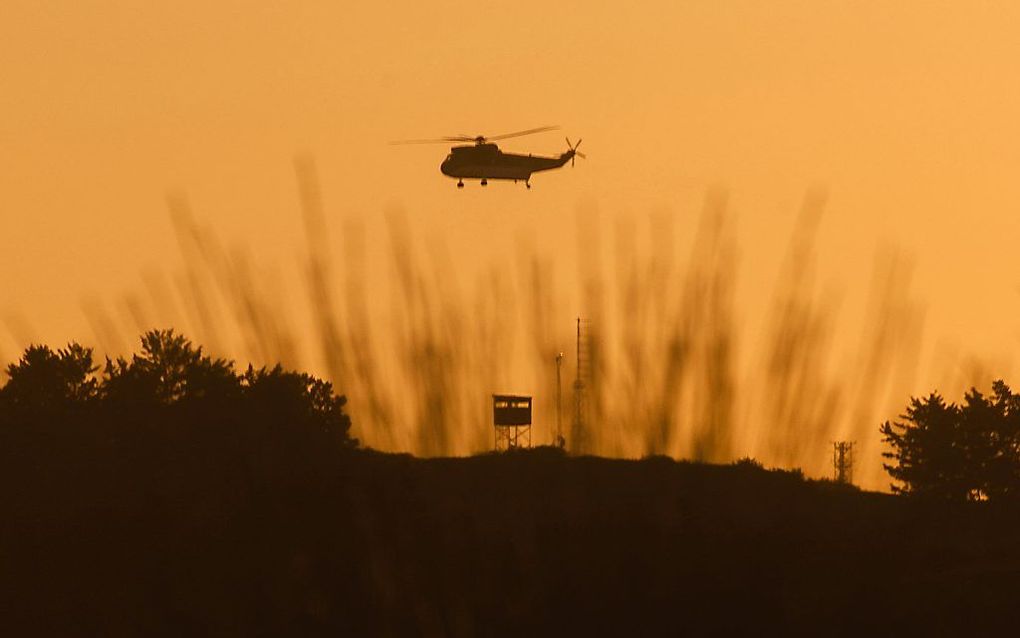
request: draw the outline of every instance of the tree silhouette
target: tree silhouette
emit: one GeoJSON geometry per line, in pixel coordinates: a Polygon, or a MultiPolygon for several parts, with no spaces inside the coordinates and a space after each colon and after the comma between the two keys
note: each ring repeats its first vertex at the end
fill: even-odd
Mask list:
{"type": "Polygon", "coordinates": [[[319,467],[336,465],[337,453],[357,447],[358,441],[350,436],[351,421],[343,409],[347,399],[335,395],[331,384],[307,374],[285,371],[279,366],[237,374],[231,362],[210,357],[173,329],[147,332],[141,337],[141,351],[127,359],[107,360],[102,376],[97,378],[92,350],[74,343],[56,352],[46,346],[32,346],[7,369],[9,380],[0,390],[0,444],[12,449],[34,450],[53,467],[86,463],[103,455],[114,465],[133,463],[161,467],[193,485],[216,480],[213,475],[228,467],[272,468],[276,474],[314,457],[322,461],[319,467]]]}
{"type": "Polygon", "coordinates": [[[94,374],[97,369],[93,362],[93,350],[71,343],[67,348],[54,351],[45,345],[29,346],[18,362],[10,364],[7,369],[9,380],[0,390],[0,407],[7,418],[54,417],[76,408],[82,408],[97,397],[98,384],[94,374]]]}
{"type": "Polygon", "coordinates": [[[297,424],[306,429],[304,433],[345,448],[357,447],[358,441],[350,436],[351,420],[343,411],[346,400],[345,396],[336,396],[330,383],[302,373],[286,372],[278,365],[270,370],[263,368],[256,371],[251,365],[241,378],[243,393],[249,408],[271,423],[281,423],[297,424]]]}
{"type": "Polygon", "coordinates": [[[895,480],[902,482],[904,486],[892,485],[892,490],[898,493],[936,495],[952,498],[964,498],[967,492],[965,476],[966,460],[958,436],[959,408],[953,404],[947,404],[937,392],[923,399],[913,398],[905,413],[900,417],[903,421],[885,422],[880,429],[884,441],[892,446],[893,450],[882,455],[896,461],[895,465],[884,464],[885,468],[895,480]]]}
{"type": "Polygon", "coordinates": [[[882,423],[880,433],[893,450],[882,454],[895,462],[883,466],[900,485],[892,484],[893,492],[950,500],[999,500],[1020,496],[1020,396],[1013,394],[1005,383],[1000,380],[994,383],[990,398],[973,388],[967,392],[961,405],[947,404],[939,394],[934,392],[924,399],[913,398],[900,420],[882,423]]]}
{"type": "Polygon", "coordinates": [[[1013,394],[1010,389],[1001,379],[993,383],[993,393],[991,398],[986,400],[986,424],[980,428],[982,488],[986,496],[991,500],[1014,499],[1020,496],[1020,395],[1013,394]]]}
{"type": "Polygon", "coordinates": [[[148,332],[141,338],[142,352],[133,356],[130,362],[123,359],[107,361],[104,384],[105,394],[110,397],[135,401],[149,401],[164,405],[170,405],[185,399],[208,397],[224,398],[236,395],[239,387],[239,380],[234,373],[232,364],[222,359],[214,360],[202,353],[201,347],[194,347],[188,339],[170,330],[148,332]]]}

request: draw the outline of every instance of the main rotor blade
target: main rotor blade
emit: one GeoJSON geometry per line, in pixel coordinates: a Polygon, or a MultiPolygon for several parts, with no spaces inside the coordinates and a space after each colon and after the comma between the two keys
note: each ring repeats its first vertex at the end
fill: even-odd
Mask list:
{"type": "Polygon", "coordinates": [[[572,147],[576,150],[580,145],[583,140],[581,139],[577,140],[579,141],[572,147]]]}
{"type": "Polygon", "coordinates": [[[575,155],[581,157],[582,159],[586,159],[586,155],[584,153],[578,152],[575,151],[575,155]]]}
{"type": "Polygon", "coordinates": [[[574,146],[571,143],[569,139],[569,137],[565,137],[565,139],[569,149],[573,150],[574,146]]]}
{"type": "Polygon", "coordinates": [[[547,126],[538,128],[515,132],[496,136],[486,137],[486,141],[492,141],[527,135],[542,132],[554,130],[558,130],[560,126],[547,126]]]}
{"type": "Polygon", "coordinates": [[[475,138],[463,136],[450,136],[452,137],[447,137],[432,139],[410,140],[402,140],[389,142],[390,145],[423,144],[425,144],[459,142],[470,142],[475,141],[475,138]]]}

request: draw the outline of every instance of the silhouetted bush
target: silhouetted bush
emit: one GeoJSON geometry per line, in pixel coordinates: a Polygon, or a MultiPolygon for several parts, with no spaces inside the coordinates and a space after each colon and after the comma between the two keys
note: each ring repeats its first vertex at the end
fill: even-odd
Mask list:
{"type": "Polygon", "coordinates": [[[994,382],[992,395],[988,398],[973,388],[966,394],[962,405],[949,404],[936,392],[923,399],[914,398],[899,421],[885,422],[880,428],[884,440],[893,450],[882,454],[895,462],[884,466],[891,476],[902,485],[891,485],[894,492],[948,500],[999,500],[1016,497],[1020,492],[1020,395],[1013,394],[1005,383],[1001,380],[994,382]]]}
{"type": "Polygon", "coordinates": [[[762,470],[763,466],[761,462],[754,458],[747,456],[745,456],[733,462],[732,465],[741,469],[762,470]]]}

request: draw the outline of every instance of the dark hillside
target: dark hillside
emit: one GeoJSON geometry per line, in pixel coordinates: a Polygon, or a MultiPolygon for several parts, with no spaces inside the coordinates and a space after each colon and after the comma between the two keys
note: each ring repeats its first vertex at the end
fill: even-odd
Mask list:
{"type": "Polygon", "coordinates": [[[1020,515],[978,504],[928,506],[917,501],[804,481],[796,473],[764,471],[749,463],[727,466],[696,465],[657,458],[633,461],[565,457],[552,450],[472,458],[426,460],[367,452],[313,455],[288,467],[257,466],[251,452],[198,450],[179,439],[145,458],[116,459],[100,449],[78,465],[49,466],[29,453],[4,466],[2,562],[5,635],[506,635],[751,634],[972,633],[1012,618],[1013,591],[1020,564],[1020,515]]]}

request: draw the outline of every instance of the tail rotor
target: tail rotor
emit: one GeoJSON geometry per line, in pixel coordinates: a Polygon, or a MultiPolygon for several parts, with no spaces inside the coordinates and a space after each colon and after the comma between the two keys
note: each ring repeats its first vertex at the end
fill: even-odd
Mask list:
{"type": "Polygon", "coordinates": [[[570,158],[572,167],[574,166],[575,156],[579,156],[583,159],[586,159],[586,155],[578,151],[577,150],[583,140],[579,139],[576,144],[572,144],[567,136],[566,140],[568,147],[568,154],[570,158]]]}

